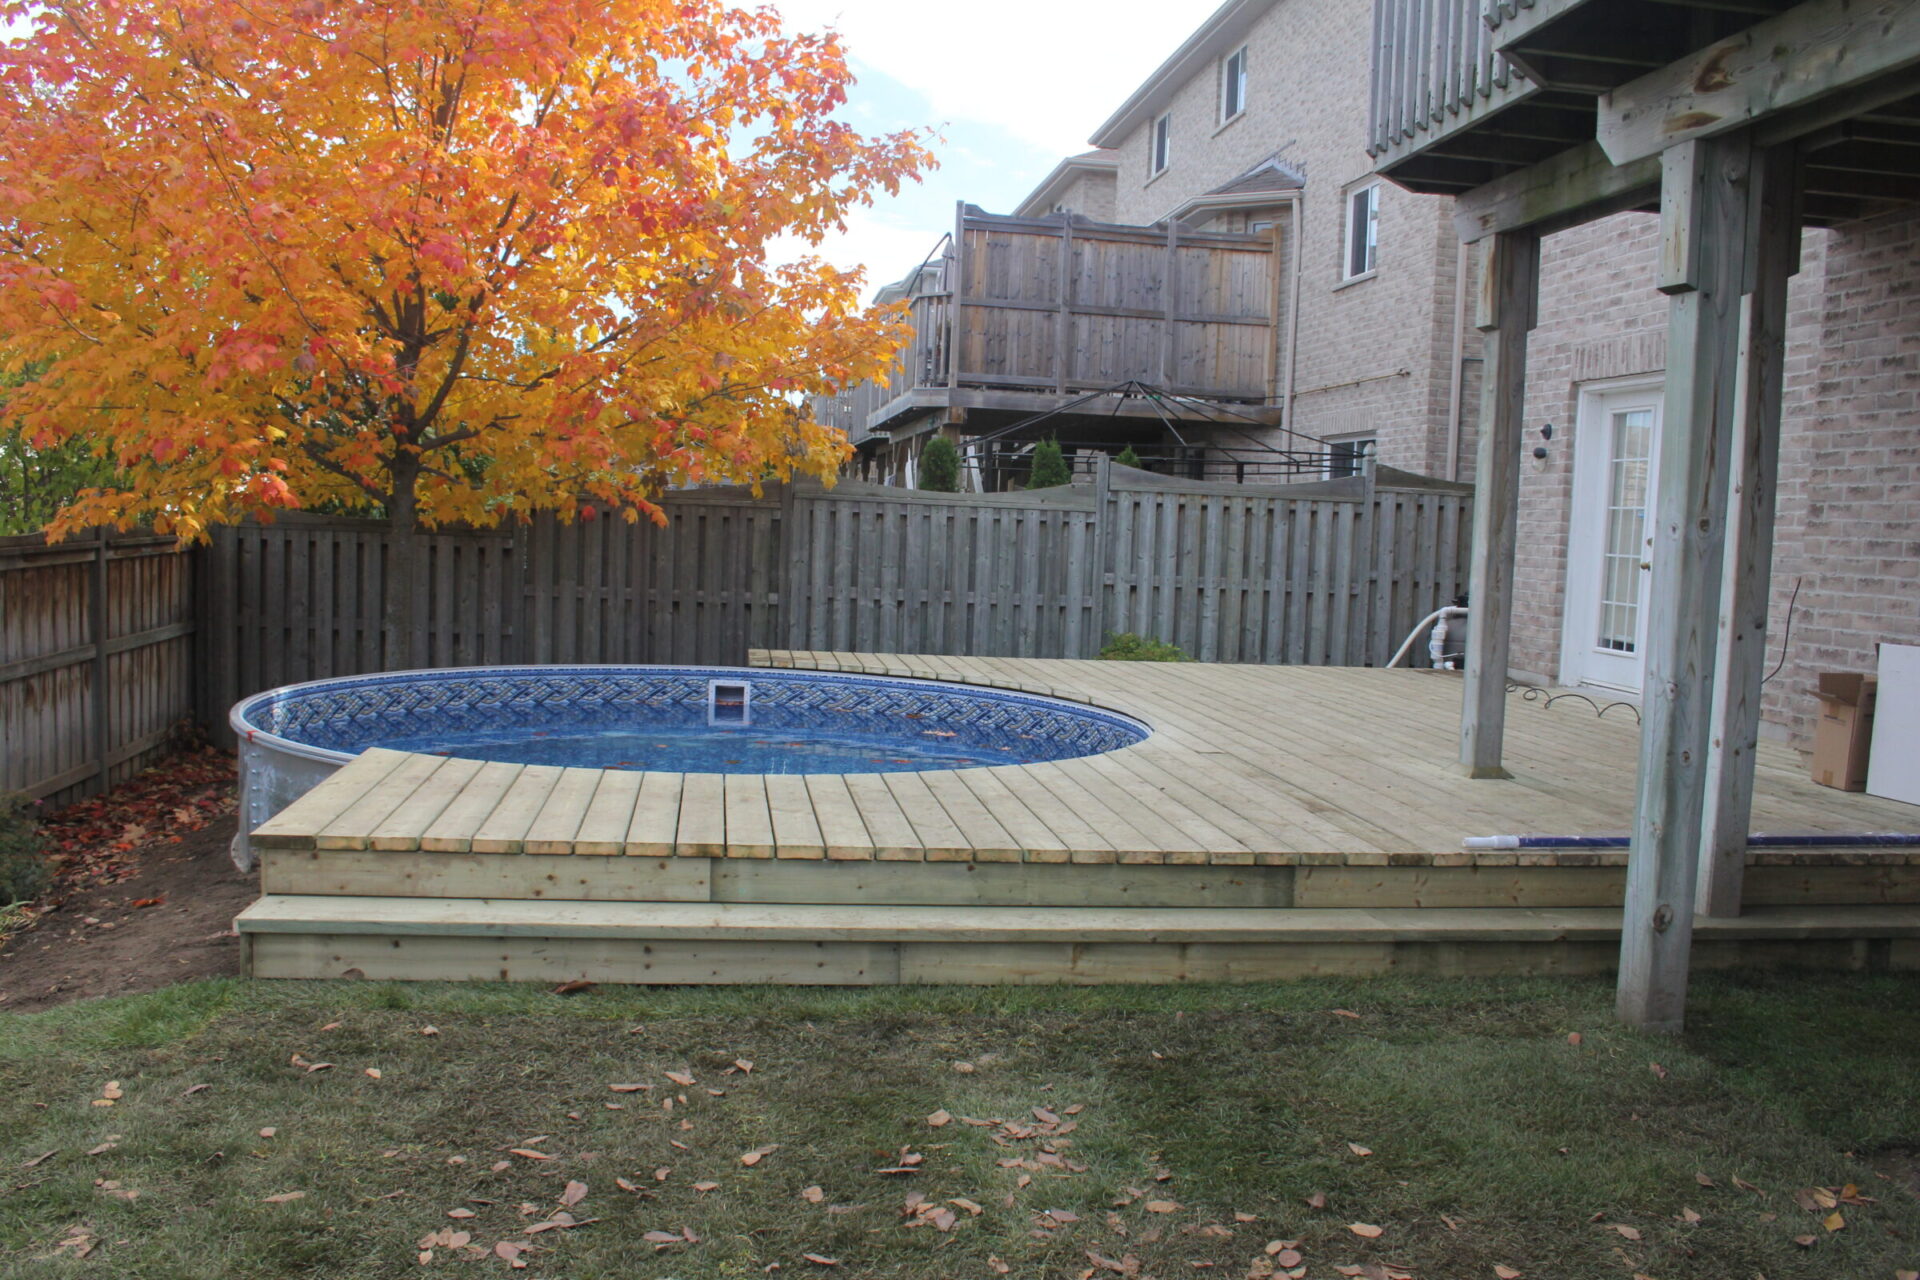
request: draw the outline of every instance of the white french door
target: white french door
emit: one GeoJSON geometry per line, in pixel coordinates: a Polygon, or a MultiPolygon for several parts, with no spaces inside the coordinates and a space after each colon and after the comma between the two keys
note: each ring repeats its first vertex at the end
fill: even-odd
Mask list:
{"type": "Polygon", "coordinates": [[[1653,523],[1651,507],[1657,476],[1663,385],[1655,378],[1582,389],[1574,441],[1574,481],[1570,517],[1560,683],[1571,686],[1591,686],[1637,696],[1642,688],[1653,523]]]}

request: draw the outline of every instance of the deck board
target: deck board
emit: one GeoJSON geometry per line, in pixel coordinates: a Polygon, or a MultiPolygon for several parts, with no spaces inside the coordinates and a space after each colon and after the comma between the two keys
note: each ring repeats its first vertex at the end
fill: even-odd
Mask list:
{"type": "MultiPolygon", "coordinates": [[[[1639,733],[1632,715],[1567,699],[1551,706],[1513,694],[1508,713],[1508,780],[1467,780],[1454,762],[1461,691],[1457,677],[1425,671],[756,651],[759,666],[882,674],[907,673],[1047,693],[1142,718],[1155,730],[1145,742],[1097,758],[924,773],[780,776],[600,773],[367,753],[259,830],[261,847],[520,852],[529,850],[771,859],[1494,867],[1625,864],[1625,851],[1463,853],[1465,836],[1503,834],[1618,834],[1630,830],[1639,733]]],[[[1920,808],[1814,785],[1792,749],[1764,741],[1757,756],[1754,829],[1798,833],[1920,830],[1920,808]]],[[[1749,861],[1920,866],[1920,850],[1753,853],[1749,861]]]]}

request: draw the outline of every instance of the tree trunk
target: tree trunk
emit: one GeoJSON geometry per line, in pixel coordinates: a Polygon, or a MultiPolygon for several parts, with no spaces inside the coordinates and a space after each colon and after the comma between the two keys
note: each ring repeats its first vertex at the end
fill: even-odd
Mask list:
{"type": "Polygon", "coordinates": [[[417,519],[418,462],[402,454],[396,457],[391,468],[392,497],[388,505],[388,533],[385,570],[382,586],[383,622],[382,670],[392,671],[426,666],[424,603],[415,589],[416,566],[420,552],[417,519]]]}

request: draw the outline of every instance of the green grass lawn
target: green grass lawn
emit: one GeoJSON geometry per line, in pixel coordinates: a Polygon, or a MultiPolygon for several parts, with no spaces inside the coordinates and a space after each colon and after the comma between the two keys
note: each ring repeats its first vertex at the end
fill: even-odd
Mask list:
{"type": "Polygon", "coordinates": [[[211,982],[0,1020],[0,1273],[10,1278],[511,1275],[495,1244],[519,1244],[529,1277],[786,1277],[1357,1276],[1594,1278],[1884,1278],[1920,1266],[1920,979],[1879,977],[1702,977],[1684,1042],[1642,1037],[1612,1025],[1610,983],[1576,980],[1323,982],[1241,987],[827,991],[601,989],[570,996],[508,986],[211,982]],[[1826,1190],[1858,1192],[1830,1209],[1826,1190]]]}

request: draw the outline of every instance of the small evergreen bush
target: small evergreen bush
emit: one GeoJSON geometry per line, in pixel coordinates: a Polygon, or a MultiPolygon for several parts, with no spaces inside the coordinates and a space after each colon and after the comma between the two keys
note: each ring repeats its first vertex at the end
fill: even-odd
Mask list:
{"type": "Polygon", "coordinates": [[[1137,469],[1142,469],[1141,460],[1130,443],[1123,450],[1114,460],[1117,464],[1137,469]]]}
{"type": "Polygon", "coordinates": [[[953,443],[944,436],[935,435],[925,446],[919,461],[918,486],[922,490],[951,493],[958,491],[959,454],[953,443]]]}
{"type": "Polygon", "coordinates": [[[1025,488],[1031,490],[1062,486],[1071,483],[1071,473],[1067,465],[1061,448],[1056,439],[1050,437],[1036,444],[1033,454],[1031,472],[1025,488]]]}
{"type": "Polygon", "coordinates": [[[1104,660],[1168,662],[1185,662],[1193,660],[1181,648],[1174,644],[1146,638],[1134,633],[1110,634],[1098,657],[1104,660]]]}
{"type": "Polygon", "coordinates": [[[34,899],[47,888],[50,877],[46,843],[40,832],[33,802],[21,796],[0,796],[0,907],[34,899]]]}

